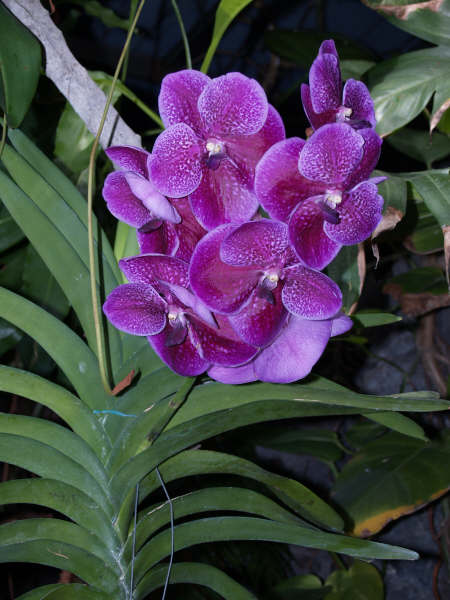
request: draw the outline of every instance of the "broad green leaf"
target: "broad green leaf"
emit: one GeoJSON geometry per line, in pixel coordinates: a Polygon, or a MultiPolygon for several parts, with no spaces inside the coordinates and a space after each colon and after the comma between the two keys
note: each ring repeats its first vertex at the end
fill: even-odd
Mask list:
{"type": "Polygon", "coordinates": [[[366,537],[376,533],[392,520],[415,511],[446,492],[450,485],[449,471],[448,467],[450,456],[450,435],[443,436],[440,440],[427,443],[395,433],[389,433],[364,446],[362,450],[350,460],[340,473],[335,483],[333,498],[347,513],[352,522],[354,534],[366,537]]]}
{"type": "Polygon", "coordinates": [[[85,600],[111,600],[110,596],[94,589],[84,584],[51,584],[49,585],[41,586],[17,598],[17,600],[58,600],[76,600],[80,599],[85,600]]]}
{"type": "MultiPolygon", "coordinates": [[[[305,525],[293,514],[260,493],[247,489],[235,487],[210,487],[176,497],[171,499],[175,520],[201,513],[207,513],[219,511],[248,513],[281,522],[294,523],[305,525]]],[[[170,504],[168,501],[145,510],[139,515],[135,536],[135,546],[137,551],[161,528],[170,524],[170,504]]],[[[133,532],[130,532],[124,552],[124,558],[128,561],[132,558],[133,532]]]]}
{"type": "Polygon", "coordinates": [[[449,0],[427,0],[423,1],[415,0],[364,0],[365,4],[375,9],[397,27],[425,40],[435,44],[443,44],[450,45],[450,4],[449,0]]]}
{"type": "MultiPolygon", "coordinates": [[[[165,482],[168,483],[177,479],[193,475],[220,474],[236,475],[254,480],[265,485],[285,504],[298,513],[318,521],[334,529],[342,529],[342,520],[328,505],[306,487],[296,481],[270,472],[247,460],[235,456],[222,453],[203,450],[186,450],[161,464],[160,471],[165,482]]],[[[160,487],[160,482],[153,471],[140,483],[140,498],[141,500],[160,487]]]]}
{"type": "Polygon", "coordinates": [[[35,94],[40,74],[41,56],[41,50],[40,45],[36,38],[6,9],[4,5],[0,3],[0,105],[6,114],[8,125],[14,128],[19,126],[26,114],[35,94]]]}
{"type": "Polygon", "coordinates": [[[397,150],[410,157],[425,164],[430,170],[433,162],[443,159],[450,154],[450,137],[435,131],[431,134],[427,131],[418,130],[410,128],[403,128],[387,137],[387,142],[397,150]]]}
{"type": "Polygon", "coordinates": [[[372,327],[385,325],[390,324],[401,321],[403,319],[396,315],[389,313],[378,312],[374,311],[359,311],[352,315],[352,318],[358,323],[364,327],[372,327]]]}
{"type": "Polygon", "coordinates": [[[377,413],[371,413],[365,415],[367,418],[392,430],[411,437],[419,439],[423,441],[429,441],[423,429],[413,420],[400,413],[392,412],[379,412],[377,413]]]}
{"type": "MultiPolygon", "coordinates": [[[[369,558],[415,560],[419,556],[413,551],[398,547],[310,529],[292,523],[288,524],[252,517],[211,517],[185,523],[174,527],[174,533],[175,551],[201,543],[220,541],[259,540],[286,543],[341,553],[361,558],[369,558]]],[[[136,557],[135,564],[135,577],[138,582],[148,570],[171,553],[171,543],[170,529],[166,529],[155,537],[143,547],[136,557]]]]}
{"type": "Polygon", "coordinates": [[[92,475],[73,459],[45,443],[19,435],[4,433],[0,433],[0,460],[19,466],[40,476],[60,481],[78,488],[95,501],[108,516],[112,513],[111,504],[104,490],[92,475]]]}
{"type": "MultiPolygon", "coordinates": [[[[206,587],[212,590],[227,600],[257,600],[254,595],[217,568],[211,565],[198,563],[175,563],[172,568],[170,578],[170,584],[194,584],[206,587]]],[[[135,591],[136,600],[141,600],[147,597],[148,594],[160,587],[164,586],[167,573],[167,565],[164,564],[154,568],[145,575],[139,583],[135,591]]]]}
{"type": "Polygon", "coordinates": [[[270,590],[269,596],[269,600],[297,600],[301,597],[301,600],[322,600],[330,589],[329,587],[324,587],[318,577],[309,573],[308,575],[300,575],[292,577],[283,581],[270,590]]]}
{"type": "Polygon", "coordinates": [[[32,504],[46,507],[63,514],[85,529],[98,537],[109,548],[117,552],[120,550],[120,545],[110,521],[100,508],[98,504],[77,488],[62,482],[52,479],[38,478],[10,480],[0,484],[0,504],[32,504]]]}
{"type": "Polygon", "coordinates": [[[57,568],[71,571],[85,581],[101,590],[111,593],[113,597],[121,598],[120,593],[114,597],[119,579],[118,567],[112,557],[95,537],[75,524],[53,518],[20,520],[0,526],[0,562],[30,562],[52,566],[57,568]]]}
{"type": "Polygon", "coordinates": [[[420,254],[425,254],[442,251],[444,242],[442,229],[421,198],[415,204],[417,211],[417,223],[412,233],[404,241],[405,246],[412,252],[420,254]]]}
{"type": "Polygon", "coordinates": [[[369,88],[374,101],[377,124],[377,132],[383,136],[389,134],[410,122],[424,109],[434,93],[439,91],[447,83],[450,66],[450,48],[443,47],[431,48],[407,53],[380,63],[368,72],[369,88]]]}
{"type": "Polygon", "coordinates": [[[384,589],[383,580],[377,569],[372,565],[356,560],[348,570],[342,569],[333,572],[326,580],[325,585],[332,587],[332,591],[325,596],[325,600],[347,600],[354,598],[360,600],[384,600],[384,589]]]}
{"type": "Polygon", "coordinates": [[[19,328],[35,340],[55,361],[75,388],[82,399],[91,408],[103,408],[110,400],[104,391],[99,377],[97,361],[95,356],[79,337],[67,326],[44,310],[18,295],[0,287],[0,316],[19,328]]]}
{"type": "Polygon", "coordinates": [[[385,283],[398,286],[403,293],[416,294],[426,292],[437,295],[447,293],[447,287],[444,275],[441,269],[437,267],[419,267],[393,277],[385,283]]]}
{"type": "Polygon", "coordinates": [[[328,265],[326,269],[328,276],[332,278],[339,286],[343,295],[343,307],[346,312],[358,301],[364,281],[365,274],[362,265],[358,265],[359,250],[357,245],[351,246],[343,246],[336,258],[328,265]]]}
{"type": "Polygon", "coordinates": [[[206,73],[208,70],[216,49],[225,32],[233,20],[246,6],[250,4],[252,0],[221,0],[216,11],[215,20],[211,43],[201,66],[201,71],[206,73]]]}
{"type": "Polygon", "coordinates": [[[0,365],[0,390],[27,398],[50,408],[74,430],[80,437],[86,441],[97,454],[99,458],[103,459],[105,453],[110,446],[110,441],[104,433],[98,421],[91,411],[81,400],[64,388],[34,374],[7,366],[0,365]]]}
{"type": "Polygon", "coordinates": [[[389,207],[400,212],[402,217],[405,214],[407,202],[407,185],[403,178],[394,175],[394,174],[378,170],[373,171],[373,176],[384,176],[388,178],[379,184],[378,185],[378,191],[384,200],[383,213],[385,214],[389,207]]]}
{"type": "Polygon", "coordinates": [[[437,171],[427,171],[422,173],[416,173],[405,176],[412,184],[418,193],[422,198],[427,207],[442,227],[450,225],[450,177],[448,173],[444,173],[437,171]]]}
{"type": "Polygon", "coordinates": [[[17,225],[3,204],[0,202],[0,252],[7,250],[25,238],[21,229],[17,225]]]}

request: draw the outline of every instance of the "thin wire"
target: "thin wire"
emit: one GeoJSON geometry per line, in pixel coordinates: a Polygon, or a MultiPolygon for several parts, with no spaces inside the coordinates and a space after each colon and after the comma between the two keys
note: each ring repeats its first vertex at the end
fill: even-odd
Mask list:
{"type": "Polygon", "coordinates": [[[165,600],[167,590],[170,578],[171,571],[173,562],[174,550],[174,521],[173,508],[172,501],[169,495],[159,470],[156,466],[156,472],[169,504],[170,515],[171,533],[171,548],[170,559],[167,573],[163,593],[162,600],[165,600]]]}
{"type": "Polygon", "coordinates": [[[181,35],[183,41],[186,59],[186,69],[192,69],[192,63],[190,49],[188,40],[187,36],[181,15],[176,0],[171,0],[174,11],[179,24],[181,35]]]}
{"type": "Polygon", "coordinates": [[[103,332],[100,319],[98,302],[97,289],[95,270],[96,265],[93,229],[93,202],[94,170],[95,158],[100,138],[111,102],[115,86],[131,40],[136,25],[145,2],[145,0],[141,0],[136,12],[132,23],[128,31],[127,37],[116,67],[103,113],[97,133],[91,150],[88,175],[88,200],[87,205],[89,260],[89,265],[91,289],[91,297],[99,365],[100,375],[105,391],[111,395],[111,390],[107,371],[103,345],[104,343],[103,332]]]}
{"type": "Polygon", "coordinates": [[[136,485],[136,490],[134,512],[134,524],[133,528],[132,549],[131,569],[130,578],[130,593],[129,600],[133,599],[134,572],[135,553],[136,541],[136,536],[137,514],[138,505],[139,487],[139,481],[136,485]]]}

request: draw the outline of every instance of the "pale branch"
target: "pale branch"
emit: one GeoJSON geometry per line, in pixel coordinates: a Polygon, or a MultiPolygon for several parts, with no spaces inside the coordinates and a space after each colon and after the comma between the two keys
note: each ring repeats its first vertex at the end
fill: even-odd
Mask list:
{"type": "MultiPolygon", "coordinates": [[[[52,20],[48,11],[41,4],[40,0],[2,0],[6,6],[36,37],[44,47],[46,59],[46,74],[68,101],[92,134],[96,134],[106,102],[106,96],[90,77],[86,69],[77,61],[68,47],[62,33],[52,20]]],[[[115,109],[110,107],[100,140],[103,149],[109,145],[123,145],[142,146],[141,137],[137,134],[124,122],[115,109]]]]}

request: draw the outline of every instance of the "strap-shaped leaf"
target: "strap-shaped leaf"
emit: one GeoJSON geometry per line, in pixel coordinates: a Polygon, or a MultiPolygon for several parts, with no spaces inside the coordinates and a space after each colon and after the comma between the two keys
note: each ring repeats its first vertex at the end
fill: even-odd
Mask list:
{"type": "MultiPolygon", "coordinates": [[[[175,551],[197,544],[218,541],[260,540],[293,544],[311,548],[322,549],[361,558],[369,558],[413,560],[418,558],[417,552],[398,547],[310,529],[292,523],[288,524],[252,517],[211,517],[181,524],[175,527],[174,532],[175,551]]],[[[148,542],[136,556],[134,567],[135,578],[138,582],[148,570],[171,553],[171,530],[165,530],[148,542]]]]}
{"type": "Polygon", "coordinates": [[[82,599],[83,600],[111,600],[110,596],[97,590],[92,589],[92,587],[82,584],[49,584],[35,589],[20,596],[17,600],[74,600],[82,599]]]}
{"type": "MultiPolygon", "coordinates": [[[[227,600],[257,600],[254,595],[227,575],[215,567],[211,565],[199,563],[175,563],[172,567],[170,579],[170,584],[194,584],[203,586],[212,590],[227,600]]],[[[145,575],[137,587],[135,593],[136,600],[143,599],[154,590],[164,585],[167,573],[167,565],[163,564],[154,568],[145,575]]]]}
{"type": "Polygon", "coordinates": [[[75,487],[57,480],[42,478],[31,478],[11,480],[0,484],[0,505],[23,503],[44,506],[63,514],[88,531],[94,534],[108,547],[117,551],[119,550],[119,541],[111,524],[111,520],[107,518],[101,507],[84,493],[75,487]]]}
{"type": "MultiPolygon", "coordinates": [[[[171,499],[175,519],[193,515],[204,512],[232,511],[252,514],[281,522],[301,524],[307,527],[310,526],[272,500],[260,493],[249,489],[234,487],[214,487],[202,489],[171,499]]],[[[168,501],[143,511],[139,516],[135,536],[135,546],[138,551],[147,540],[159,529],[170,524],[170,505],[168,501]]],[[[133,543],[133,532],[130,533],[124,552],[125,560],[129,561],[131,557],[131,551],[133,543]]]]}
{"type": "MultiPolygon", "coordinates": [[[[89,344],[94,350],[96,346],[91,303],[86,299],[90,298],[89,264],[87,243],[87,230],[71,207],[64,200],[12,147],[7,145],[4,149],[2,161],[16,184],[5,173],[0,173],[0,197],[17,223],[27,236],[59,284],[75,310],[85,332],[89,344]]],[[[115,368],[122,364],[122,353],[120,335],[116,328],[108,325],[108,331],[112,362],[115,368]]],[[[103,261],[102,276],[106,292],[117,286],[118,282],[107,261],[103,261]]]]}
{"type": "Polygon", "coordinates": [[[73,486],[84,492],[98,504],[105,513],[110,516],[112,511],[111,504],[104,490],[92,475],[77,462],[49,445],[23,436],[5,433],[0,433],[0,460],[13,464],[46,478],[55,479],[73,486]]]}
{"type": "Polygon", "coordinates": [[[0,562],[27,562],[47,565],[72,572],[88,583],[103,591],[111,593],[113,598],[120,598],[120,594],[115,596],[119,579],[118,566],[112,558],[98,542],[95,537],[74,524],[56,519],[47,519],[41,518],[20,520],[0,526],[0,562]]]}
{"type": "Polygon", "coordinates": [[[104,408],[110,399],[103,390],[98,370],[97,358],[81,339],[68,327],[52,315],[26,299],[0,286],[0,316],[19,328],[32,337],[53,359],[62,370],[75,388],[83,401],[91,408],[104,408]]]}
{"type": "Polygon", "coordinates": [[[0,390],[27,398],[50,408],[72,428],[74,432],[87,442],[101,459],[104,452],[111,444],[98,421],[93,414],[79,398],[64,388],[32,373],[6,366],[0,365],[0,390]]]}

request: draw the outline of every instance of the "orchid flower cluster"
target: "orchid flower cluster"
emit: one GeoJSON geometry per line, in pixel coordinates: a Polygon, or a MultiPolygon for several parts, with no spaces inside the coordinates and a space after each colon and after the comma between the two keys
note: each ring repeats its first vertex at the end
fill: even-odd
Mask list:
{"type": "Polygon", "coordinates": [[[163,79],[158,105],[165,129],[156,140],[151,154],[135,147],[120,146],[107,149],[107,155],[121,169],[107,176],[102,193],[112,214],[136,229],[141,254],[120,260],[119,265],[129,282],[113,290],[104,304],[104,312],[117,329],[146,337],[157,354],[175,373],[192,376],[207,372],[211,378],[226,383],[243,383],[257,380],[286,383],[306,376],[320,357],[330,337],[348,331],[352,321],[341,312],[342,298],[340,287],[322,272],[344,245],[358,244],[367,238],[380,222],[383,200],[376,190],[381,178],[368,179],[379,158],[381,140],[375,132],[374,104],[364,83],[350,79],[342,86],[339,60],[333,40],[324,41],[309,73],[309,85],[301,85],[302,102],[313,132],[309,139],[285,138],[284,124],[257,81],[235,72],[212,79],[193,69],[170,74],[163,79]]]}

